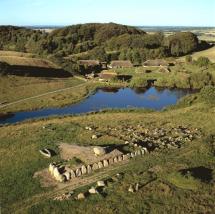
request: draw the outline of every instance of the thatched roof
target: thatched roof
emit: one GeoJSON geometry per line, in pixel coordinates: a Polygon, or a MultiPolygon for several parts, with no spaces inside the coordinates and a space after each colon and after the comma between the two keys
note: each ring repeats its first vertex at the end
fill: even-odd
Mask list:
{"type": "Polygon", "coordinates": [[[98,60],[80,60],[77,62],[81,65],[93,66],[97,66],[101,64],[100,63],[98,60]]]}
{"type": "Polygon", "coordinates": [[[127,60],[119,60],[115,61],[112,61],[110,65],[112,68],[128,68],[133,67],[133,63],[132,65],[131,61],[127,60]]]}
{"type": "Polygon", "coordinates": [[[117,74],[117,73],[113,71],[110,71],[106,70],[104,71],[99,74],[99,77],[102,79],[110,79],[118,75],[117,74]]]}
{"type": "Polygon", "coordinates": [[[172,71],[167,67],[160,67],[158,71],[158,72],[165,73],[170,73],[172,71]]]}
{"type": "Polygon", "coordinates": [[[143,66],[168,66],[169,64],[170,63],[165,60],[161,59],[156,59],[154,60],[148,60],[143,63],[143,66]]]}

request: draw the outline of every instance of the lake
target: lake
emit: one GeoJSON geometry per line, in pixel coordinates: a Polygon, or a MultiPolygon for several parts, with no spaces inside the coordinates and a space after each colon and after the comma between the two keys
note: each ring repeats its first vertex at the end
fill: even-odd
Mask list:
{"type": "Polygon", "coordinates": [[[144,108],[157,110],[161,110],[165,107],[176,104],[179,99],[184,96],[193,92],[189,90],[177,89],[163,89],[152,87],[147,89],[145,88],[132,89],[130,88],[119,88],[121,89],[113,88],[104,88],[98,89],[95,93],[91,95],[86,99],[76,104],[70,105],[65,107],[51,108],[29,111],[18,112],[13,114],[11,114],[6,117],[0,119],[0,124],[20,122],[27,119],[40,118],[47,117],[55,115],[64,115],[85,113],[93,111],[97,111],[108,108],[144,108]]]}

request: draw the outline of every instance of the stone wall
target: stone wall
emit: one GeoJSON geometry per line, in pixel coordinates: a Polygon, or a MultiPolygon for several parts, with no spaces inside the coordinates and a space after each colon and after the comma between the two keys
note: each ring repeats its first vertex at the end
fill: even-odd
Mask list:
{"type": "Polygon", "coordinates": [[[105,159],[95,163],[87,165],[82,165],[81,167],[73,169],[68,168],[62,168],[64,167],[60,165],[55,163],[51,163],[49,166],[49,171],[50,173],[56,181],[61,182],[69,181],[74,178],[77,177],[81,177],[82,175],[91,174],[91,173],[100,169],[108,167],[111,165],[116,164],[120,162],[129,160],[137,156],[140,156],[145,154],[149,152],[148,151],[147,148],[144,147],[140,147],[142,148],[139,148],[133,152],[109,158],[110,159],[105,159]]]}

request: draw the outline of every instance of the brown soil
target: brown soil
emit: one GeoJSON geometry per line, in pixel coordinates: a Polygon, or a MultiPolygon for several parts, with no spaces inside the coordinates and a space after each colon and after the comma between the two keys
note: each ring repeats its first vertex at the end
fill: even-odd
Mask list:
{"type": "Polygon", "coordinates": [[[43,170],[36,172],[33,177],[35,178],[39,178],[40,180],[41,187],[49,187],[56,186],[57,184],[57,183],[52,177],[48,170],[49,169],[43,169],[43,170]]]}
{"type": "Polygon", "coordinates": [[[85,146],[70,145],[70,144],[63,143],[59,145],[60,151],[60,155],[63,160],[69,160],[75,157],[80,159],[81,160],[86,164],[92,164],[101,160],[108,159],[122,154],[123,153],[116,149],[115,149],[108,153],[102,156],[95,156],[94,152],[93,151],[94,146],[85,147],[85,146]]]}

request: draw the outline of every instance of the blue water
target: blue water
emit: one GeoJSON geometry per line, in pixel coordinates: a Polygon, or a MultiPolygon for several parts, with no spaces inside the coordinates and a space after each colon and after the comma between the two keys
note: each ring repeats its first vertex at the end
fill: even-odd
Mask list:
{"type": "Polygon", "coordinates": [[[179,99],[184,96],[192,92],[187,90],[177,89],[159,89],[152,87],[148,89],[133,89],[129,88],[113,89],[100,89],[86,99],[79,103],[64,107],[56,108],[50,108],[32,111],[18,112],[10,115],[4,118],[0,118],[0,124],[20,122],[27,119],[40,118],[56,115],[63,115],[84,113],[101,110],[107,108],[148,108],[156,110],[160,110],[167,106],[176,104],[179,99]]]}

